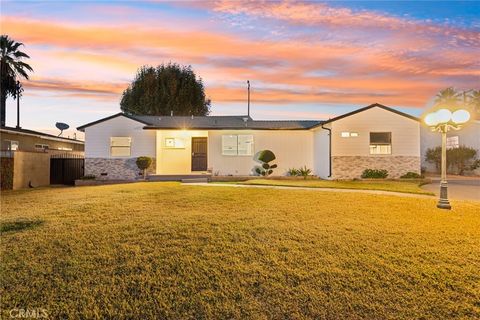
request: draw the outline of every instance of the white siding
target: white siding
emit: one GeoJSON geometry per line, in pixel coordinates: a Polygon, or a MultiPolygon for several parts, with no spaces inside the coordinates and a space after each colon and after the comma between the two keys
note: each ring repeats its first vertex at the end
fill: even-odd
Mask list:
{"type": "MultiPolygon", "coordinates": [[[[329,150],[330,146],[329,137],[329,131],[318,127],[314,132],[314,171],[320,178],[327,179],[329,178],[330,170],[330,161],[329,150]]],[[[326,126],[328,129],[329,125],[326,126]]]]}
{"type": "Polygon", "coordinates": [[[377,107],[372,108],[335,121],[331,123],[332,129],[332,156],[376,156],[370,155],[369,146],[369,136],[370,132],[392,132],[392,151],[391,156],[420,156],[420,123],[414,120],[387,110],[377,107]],[[358,132],[358,137],[341,138],[341,132],[358,132]]]}
{"type": "Polygon", "coordinates": [[[254,156],[228,156],[222,155],[222,135],[238,134],[241,135],[253,135],[254,139],[254,153],[256,154],[262,150],[269,149],[277,156],[274,162],[279,166],[274,171],[273,175],[285,175],[289,168],[298,168],[304,166],[314,170],[313,159],[313,132],[306,130],[213,130],[208,132],[208,166],[216,173],[223,175],[248,175],[252,174],[252,169],[260,163],[254,161],[254,156]]]}
{"type": "Polygon", "coordinates": [[[110,138],[115,136],[118,137],[132,137],[131,148],[131,157],[148,156],[155,157],[155,141],[156,137],[155,130],[143,130],[144,124],[133,120],[123,116],[119,116],[85,128],[85,158],[112,158],[110,155],[110,138]]]}

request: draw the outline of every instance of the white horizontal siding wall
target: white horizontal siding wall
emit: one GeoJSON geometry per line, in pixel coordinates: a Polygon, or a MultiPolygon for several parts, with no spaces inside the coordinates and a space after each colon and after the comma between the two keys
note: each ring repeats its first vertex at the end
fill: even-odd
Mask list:
{"type": "Polygon", "coordinates": [[[332,156],[371,156],[369,147],[370,139],[370,132],[392,132],[392,152],[391,156],[413,156],[420,157],[420,123],[414,120],[378,107],[375,107],[338,120],[331,123],[332,129],[332,156]],[[359,137],[353,137],[345,138],[341,137],[341,132],[357,132],[359,137]]]}
{"type": "Polygon", "coordinates": [[[253,156],[230,156],[222,155],[222,135],[253,135],[254,141],[254,150],[255,154],[262,150],[269,149],[276,155],[276,159],[273,163],[277,164],[278,168],[274,169],[273,175],[285,175],[288,168],[298,168],[304,166],[313,170],[313,132],[308,130],[212,130],[208,132],[208,166],[216,173],[223,175],[248,175],[252,174],[252,169],[260,163],[254,161],[253,156]]]}
{"type": "Polygon", "coordinates": [[[156,138],[156,134],[155,130],[143,130],[144,124],[123,116],[119,116],[85,128],[85,158],[115,158],[110,156],[110,137],[131,137],[131,157],[148,156],[155,157],[156,138]]]}
{"type": "MultiPolygon", "coordinates": [[[[329,135],[329,131],[318,127],[313,131],[314,137],[314,170],[316,175],[323,179],[328,179],[330,172],[330,155],[329,150],[330,146],[329,135]]],[[[325,126],[329,129],[330,124],[325,126]]]]}

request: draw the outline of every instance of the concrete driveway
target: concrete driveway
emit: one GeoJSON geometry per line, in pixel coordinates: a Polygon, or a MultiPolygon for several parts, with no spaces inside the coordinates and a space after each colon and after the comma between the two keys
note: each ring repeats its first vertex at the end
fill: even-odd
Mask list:
{"type": "MultiPolygon", "coordinates": [[[[448,184],[448,196],[450,199],[465,200],[471,200],[480,201],[480,177],[474,177],[452,176],[447,176],[448,184]]],[[[437,196],[439,195],[440,181],[440,177],[434,176],[436,177],[429,177],[433,183],[422,186],[423,189],[429,191],[434,192],[437,196]]]]}

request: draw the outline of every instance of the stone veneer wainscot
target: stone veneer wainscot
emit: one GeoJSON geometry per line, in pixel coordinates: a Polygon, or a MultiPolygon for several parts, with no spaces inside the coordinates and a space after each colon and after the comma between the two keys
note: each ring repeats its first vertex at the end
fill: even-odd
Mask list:
{"type": "Polygon", "coordinates": [[[421,166],[421,161],[420,157],[410,156],[332,156],[332,179],[349,179],[360,178],[365,169],[384,169],[388,171],[388,178],[398,178],[408,172],[414,172],[420,174],[421,166]]]}
{"type": "MultiPolygon", "coordinates": [[[[111,180],[131,180],[143,178],[141,174],[141,170],[139,170],[136,164],[136,158],[118,158],[114,159],[108,158],[85,158],[85,175],[95,175],[96,179],[111,180]],[[102,175],[102,173],[106,173],[106,175],[102,175]]],[[[147,172],[149,174],[155,174],[156,170],[155,171],[156,163],[155,158],[152,158],[152,163],[147,172]]]]}

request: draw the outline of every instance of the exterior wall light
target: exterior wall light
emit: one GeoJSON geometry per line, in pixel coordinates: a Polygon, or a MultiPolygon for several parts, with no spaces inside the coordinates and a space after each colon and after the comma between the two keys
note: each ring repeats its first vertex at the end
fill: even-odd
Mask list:
{"type": "Polygon", "coordinates": [[[436,207],[446,209],[452,209],[448,199],[448,187],[446,173],[446,136],[448,131],[461,129],[461,125],[467,122],[470,118],[470,113],[466,110],[460,109],[452,113],[449,109],[440,109],[437,111],[426,115],[424,119],[425,124],[430,127],[432,131],[440,132],[442,136],[441,172],[440,197],[436,207]]]}

